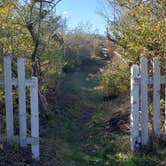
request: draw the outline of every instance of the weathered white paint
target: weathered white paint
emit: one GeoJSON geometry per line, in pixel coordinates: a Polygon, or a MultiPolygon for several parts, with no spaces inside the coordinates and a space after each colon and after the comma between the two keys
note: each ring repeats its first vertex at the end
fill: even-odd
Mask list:
{"type": "Polygon", "coordinates": [[[28,144],[31,144],[33,157],[34,159],[39,160],[39,121],[38,108],[39,110],[38,103],[38,80],[36,77],[32,77],[32,79],[25,79],[25,74],[24,59],[22,58],[18,58],[17,61],[17,65],[18,79],[12,79],[11,58],[12,57],[5,57],[4,60],[4,80],[0,80],[0,85],[5,85],[5,95],[6,115],[6,116],[7,138],[0,135],[0,141],[3,142],[10,142],[17,143],[24,147],[28,144]],[[12,85],[14,86],[18,86],[19,102],[19,123],[20,131],[19,137],[14,136],[13,115],[13,109],[12,90],[12,85]],[[25,92],[25,88],[26,86],[30,86],[30,92],[31,100],[30,98],[31,108],[31,114],[32,112],[31,119],[31,137],[27,137],[27,131],[26,133],[27,128],[26,123],[26,102],[25,97],[26,99],[25,92]]]}
{"type": "MultiPolygon", "coordinates": [[[[32,145],[32,144],[35,145],[39,145],[39,139],[38,138],[28,137],[26,139],[26,143],[32,145]]],[[[18,144],[20,143],[20,138],[15,136],[14,136],[12,140],[10,142],[18,144]]],[[[3,137],[0,137],[0,141],[4,143],[7,143],[8,142],[7,138],[3,137]]]]}
{"type": "Polygon", "coordinates": [[[139,148],[140,141],[139,128],[139,66],[137,65],[132,65],[131,70],[131,106],[130,123],[130,127],[131,133],[130,138],[131,146],[131,150],[133,151],[138,148],[139,148]]]}
{"type": "MultiPolygon", "coordinates": [[[[160,80],[160,84],[166,84],[166,78],[162,78],[161,76],[160,80]]],[[[149,77],[148,82],[149,85],[153,85],[153,77],[149,77]]]]}
{"type": "Polygon", "coordinates": [[[166,142],[166,83],[165,86],[165,113],[164,126],[164,133],[163,138],[166,142]]]}
{"type": "MultiPolygon", "coordinates": [[[[33,79],[26,79],[25,82],[25,86],[31,86],[33,81],[31,80],[33,79]]],[[[18,79],[12,79],[11,82],[12,85],[14,86],[18,86],[18,79]]],[[[0,80],[0,85],[4,85],[4,81],[2,80],[0,80]]]]}
{"type": "Polygon", "coordinates": [[[141,137],[142,141],[141,141],[143,145],[147,145],[149,140],[148,131],[148,62],[147,58],[143,57],[142,57],[140,61],[140,66],[141,82],[141,122],[142,120],[141,127],[141,137]]]}
{"type": "MultiPolygon", "coordinates": [[[[33,79],[26,79],[25,82],[25,86],[31,86],[33,81],[31,80],[33,79]]],[[[12,79],[12,84],[13,86],[17,86],[18,84],[18,80],[16,79],[12,79]]],[[[148,85],[153,85],[153,79],[154,78],[150,77],[148,79],[148,85]]],[[[162,78],[161,76],[160,80],[160,84],[166,84],[166,78],[162,78]]],[[[4,81],[2,80],[0,80],[0,85],[4,85],[4,81]]],[[[137,79],[140,81],[141,79],[142,78],[137,79]]]]}
{"type": "Polygon", "coordinates": [[[7,136],[7,140],[10,141],[13,139],[14,132],[13,121],[13,106],[12,89],[12,83],[11,85],[12,80],[12,76],[11,61],[11,56],[10,58],[9,56],[4,58],[4,76],[5,92],[5,98],[6,114],[6,124],[7,136]]]}
{"type": "MultiPolygon", "coordinates": [[[[39,138],[39,117],[38,108],[39,110],[38,105],[38,79],[36,77],[32,77],[33,83],[33,84],[30,88],[30,92],[31,108],[31,134],[32,138],[40,139],[39,138]]],[[[36,158],[34,159],[39,160],[39,144],[32,144],[32,150],[33,158],[36,158]]]]}
{"type": "Polygon", "coordinates": [[[158,137],[160,136],[160,64],[158,56],[157,58],[156,56],[153,60],[153,127],[154,135],[158,137]]]}
{"type": "Polygon", "coordinates": [[[153,77],[148,77],[148,65],[147,67],[148,62],[146,58],[141,58],[140,73],[140,77],[137,75],[139,75],[138,66],[134,64],[131,68],[131,118],[130,116],[131,122],[131,133],[130,137],[131,141],[131,150],[135,150],[139,145],[139,130],[138,125],[139,123],[141,127],[141,138],[142,136],[141,143],[145,146],[148,142],[149,137],[148,134],[148,85],[153,85],[153,130],[154,134],[158,139],[160,136],[160,85],[163,84],[165,85],[165,117],[164,130],[163,139],[166,140],[166,77],[161,77],[160,74],[160,65],[159,58],[157,57],[153,59],[153,77]],[[142,113],[140,114],[143,115],[139,117],[139,106],[141,106],[140,108],[142,113]],[[136,147],[135,140],[138,144],[136,147]],[[139,86],[140,88],[140,95],[139,92],[139,86]],[[141,119],[140,123],[139,122],[139,118],[141,119]],[[140,101],[139,99],[140,96],[140,101]]]}
{"type": "Polygon", "coordinates": [[[18,80],[18,87],[19,103],[19,125],[20,133],[19,131],[20,137],[20,146],[24,147],[25,145],[26,147],[26,136],[27,132],[26,119],[26,106],[25,89],[25,74],[24,59],[22,58],[18,58],[17,60],[17,64],[18,80]]]}

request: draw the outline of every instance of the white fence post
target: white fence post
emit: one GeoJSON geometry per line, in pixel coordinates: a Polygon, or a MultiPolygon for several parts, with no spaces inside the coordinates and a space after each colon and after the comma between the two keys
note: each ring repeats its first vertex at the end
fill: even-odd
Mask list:
{"type": "Polygon", "coordinates": [[[11,61],[11,57],[7,56],[8,57],[4,57],[4,76],[5,92],[5,98],[6,114],[6,123],[7,137],[7,141],[11,141],[12,140],[14,135],[13,118],[13,106],[12,89],[12,74],[11,61]]]}
{"type": "Polygon", "coordinates": [[[166,141],[166,83],[165,86],[165,110],[164,123],[164,129],[163,140],[166,141]]]}
{"type": "Polygon", "coordinates": [[[140,61],[141,79],[141,122],[142,120],[141,127],[141,137],[142,141],[141,141],[143,145],[147,145],[148,143],[149,138],[148,133],[148,62],[147,58],[143,57],[142,57],[140,61]]]}
{"type": "Polygon", "coordinates": [[[159,58],[157,57],[153,59],[153,127],[154,135],[158,137],[160,136],[160,65],[159,58]]]}
{"type": "Polygon", "coordinates": [[[6,129],[7,137],[1,137],[0,135],[0,141],[5,142],[12,142],[19,143],[21,147],[25,147],[28,145],[26,144],[31,144],[32,156],[35,160],[39,160],[40,151],[39,150],[39,113],[38,92],[38,80],[36,77],[32,77],[32,79],[25,79],[25,72],[24,59],[22,58],[17,58],[17,67],[18,79],[12,79],[12,58],[9,56],[5,57],[4,58],[4,81],[0,79],[0,85],[4,85],[5,87],[5,96],[6,118],[6,129]],[[15,137],[14,134],[14,127],[13,110],[13,106],[12,87],[13,85],[18,87],[18,97],[19,103],[18,107],[19,111],[19,137],[15,137]],[[26,86],[30,86],[30,97],[31,119],[31,137],[27,137],[27,132],[26,111],[26,86]]]}
{"type": "MultiPolygon", "coordinates": [[[[39,141],[39,111],[38,113],[39,108],[37,107],[39,107],[38,102],[38,79],[36,77],[32,77],[33,83],[33,84],[30,88],[30,95],[31,111],[31,134],[32,138],[36,138],[39,141]]],[[[39,160],[39,142],[37,144],[32,144],[32,154],[34,159],[39,160]]]]}
{"type": "Polygon", "coordinates": [[[137,65],[132,65],[131,70],[131,106],[130,123],[130,127],[131,133],[130,138],[131,146],[131,150],[133,151],[138,148],[139,148],[140,141],[139,130],[139,87],[140,83],[139,78],[139,66],[137,65]]]}
{"type": "Polygon", "coordinates": [[[27,132],[26,117],[26,105],[25,88],[25,72],[24,59],[22,58],[18,58],[17,61],[18,80],[18,87],[19,103],[19,121],[20,133],[19,131],[20,137],[20,146],[24,147],[25,145],[26,147],[26,136],[27,132]]]}

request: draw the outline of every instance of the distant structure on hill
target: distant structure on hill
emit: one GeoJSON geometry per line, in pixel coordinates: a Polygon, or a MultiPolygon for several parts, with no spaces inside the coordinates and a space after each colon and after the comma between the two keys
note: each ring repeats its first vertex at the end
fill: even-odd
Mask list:
{"type": "Polygon", "coordinates": [[[104,47],[101,49],[101,53],[103,57],[107,58],[109,55],[109,49],[108,49],[104,47]]]}

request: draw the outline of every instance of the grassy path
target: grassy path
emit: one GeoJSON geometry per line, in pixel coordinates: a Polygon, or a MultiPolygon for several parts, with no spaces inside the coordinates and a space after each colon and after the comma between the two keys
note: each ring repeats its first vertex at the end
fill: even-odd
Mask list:
{"type": "Polygon", "coordinates": [[[50,93],[51,100],[49,101],[50,111],[47,112],[40,126],[40,143],[41,159],[38,163],[31,159],[31,154],[26,151],[22,150],[16,145],[10,145],[7,148],[1,145],[0,152],[1,155],[0,160],[0,165],[12,165],[39,166],[37,165],[44,166],[166,166],[166,158],[165,160],[166,152],[165,143],[151,145],[134,154],[131,153],[129,143],[129,122],[130,108],[129,103],[130,99],[126,93],[123,97],[120,93],[119,98],[109,101],[104,101],[105,98],[99,84],[98,74],[100,70],[105,64],[104,60],[91,59],[87,59],[81,66],[74,71],[65,75],[60,88],[60,94],[55,104],[54,94],[50,93]]]}
{"type": "Polygon", "coordinates": [[[84,165],[85,163],[82,157],[85,156],[84,151],[85,146],[88,135],[88,125],[91,120],[92,120],[94,114],[95,115],[99,110],[99,106],[102,99],[102,95],[100,90],[96,90],[99,83],[97,79],[97,75],[99,71],[99,68],[102,67],[102,63],[98,61],[94,60],[89,60],[85,65],[81,66],[81,68],[77,71],[76,72],[67,74],[63,82],[62,95],[60,99],[59,105],[66,111],[67,119],[66,124],[67,126],[63,128],[66,133],[60,134],[59,132],[59,135],[63,135],[65,137],[65,141],[69,146],[70,151],[71,155],[67,156],[63,156],[67,158],[65,159],[67,162],[66,164],[64,160],[64,165],[84,165]]]}
{"type": "Polygon", "coordinates": [[[61,94],[58,100],[58,104],[57,105],[56,110],[59,110],[56,116],[56,122],[50,121],[50,123],[56,124],[56,129],[55,133],[50,130],[50,132],[47,130],[48,133],[50,133],[49,137],[55,138],[57,143],[57,152],[59,157],[63,159],[63,165],[69,166],[74,165],[78,166],[81,165],[85,165],[86,161],[83,159],[86,155],[85,153],[87,140],[89,136],[89,126],[94,117],[94,115],[98,113],[103,105],[103,101],[102,100],[103,96],[101,90],[98,90],[99,82],[97,76],[99,72],[99,69],[103,66],[102,62],[94,59],[90,60],[90,59],[76,71],[71,73],[66,74],[61,87],[61,94]]]}
{"type": "Polygon", "coordinates": [[[88,59],[80,68],[73,72],[65,74],[60,90],[60,94],[58,98],[58,102],[52,106],[52,111],[48,115],[48,121],[46,126],[42,130],[41,135],[44,139],[42,149],[46,152],[43,156],[43,161],[48,161],[47,165],[64,166],[146,166],[152,166],[159,165],[159,162],[163,162],[164,156],[166,153],[160,153],[161,159],[156,157],[157,156],[156,152],[150,152],[151,148],[141,152],[142,153],[131,154],[129,143],[129,133],[122,130],[129,126],[129,100],[126,95],[110,101],[103,101],[103,93],[99,85],[98,75],[101,67],[105,64],[102,60],[88,59]]]}

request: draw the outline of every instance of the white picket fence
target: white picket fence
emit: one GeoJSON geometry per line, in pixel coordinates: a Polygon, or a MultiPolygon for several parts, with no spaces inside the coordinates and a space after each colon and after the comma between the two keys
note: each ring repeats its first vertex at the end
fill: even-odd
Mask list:
{"type": "Polygon", "coordinates": [[[2,142],[6,142],[11,143],[9,142],[20,144],[21,147],[26,147],[28,143],[29,144],[31,145],[32,155],[33,159],[39,160],[39,116],[38,109],[39,111],[38,104],[38,80],[35,76],[30,79],[25,79],[25,74],[24,59],[22,58],[17,58],[17,71],[18,79],[13,79],[12,76],[12,58],[8,56],[9,57],[4,57],[4,80],[0,80],[0,85],[4,85],[5,89],[5,96],[6,118],[6,135],[5,137],[0,134],[0,141],[2,142]],[[19,118],[19,137],[15,136],[14,133],[14,128],[13,107],[13,99],[12,92],[13,86],[18,86],[18,98],[19,104],[18,103],[19,118]],[[31,121],[31,137],[27,137],[27,127],[26,106],[26,86],[30,86],[30,99],[31,121]]]}
{"type": "MultiPolygon", "coordinates": [[[[152,126],[154,135],[156,138],[160,138],[160,90],[161,84],[165,84],[165,89],[166,87],[166,78],[161,77],[160,74],[160,62],[158,57],[154,58],[153,61],[153,76],[151,77],[148,76],[148,62],[147,58],[143,57],[142,57],[140,61],[140,66],[136,65],[132,65],[131,70],[131,104],[130,125],[130,136],[131,150],[133,151],[137,149],[142,145],[147,145],[149,141],[149,129],[148,127],[150,122],[149,121],[149,113],[148,92],[148,85],[153,85],[153,112],[152,110],[153,116],[153,122],[152,126]]],[[[165,131],[165,136],[166,134],[166,116],[165,119],[165,125],[164,123],[165,131]]]]}

